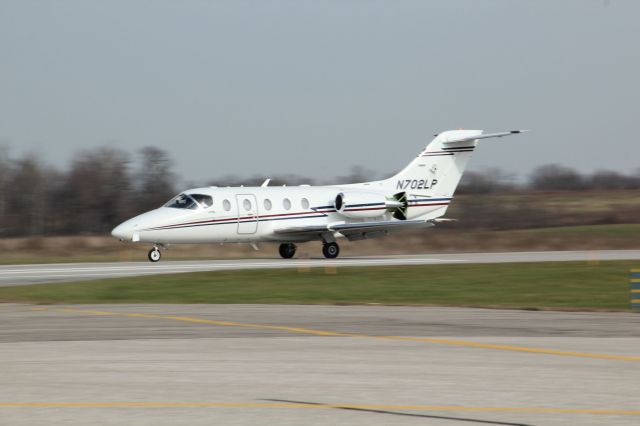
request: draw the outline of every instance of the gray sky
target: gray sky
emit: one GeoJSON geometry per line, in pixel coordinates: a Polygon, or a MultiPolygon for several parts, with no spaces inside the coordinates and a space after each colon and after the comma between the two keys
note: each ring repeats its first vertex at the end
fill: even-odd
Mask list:
{"type": "Polygon", "coordinates": [[[601,169],[636,170],[640,165],[637,123],[640,116],[640,2],[631,0],[535,1],[495,0],[337,1],[132,1],[60,1],[0,0],[0,144],[8,145],[13,153],[38,152],[54,165],[65,166],[75,151],[108,143],[131,151],[150,144],[167,150],[176,161],[176,170],[184,179],[199,180],[230,173],[242,175],[296,173],[317,176],[346,174],[356,164],[391,173],[405,164],[439,131],[460,128],[496,131],[523,128],[534,130],[529,135],[484,142],[471,164],[476,171],[495,166],[524,175],[540,164],[559,162],[586,172],[601,169]]]}

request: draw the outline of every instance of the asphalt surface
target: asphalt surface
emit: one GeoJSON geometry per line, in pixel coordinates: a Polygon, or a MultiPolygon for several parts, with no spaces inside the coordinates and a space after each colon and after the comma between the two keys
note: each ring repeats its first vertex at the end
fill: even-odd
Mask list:
{"type": "Polygon", "coordinates": [[[640,378],[640,315],[629,313],[577,313],[422,307],[357,306],[199,305],[134,305],[40,306],[0,304],[0,424],[16,425],[85,424],[112,425],[247,425],[266,424],[289,425],[487,425],[635,425],[640,424],[638,385],[640,378]]]}
{"type": "Polygon", "coordinates": [[[88,280],[117,277],[207,271],[224,270],[257,269],[339,266],[412,265],[482,263],[530,262],[547,261],[586,261],[609,260],[640,259],[640,250],[611,250],[607,251],[565,251],[482,253],[416,255],[341,258],[332,260],[326,259],[251,259],[229,260],[187,261],[171,261],[163,260],[158,263],[142,262],[87,263],[16,265],[8,265],[0,266],[0,286],[54,282],[88,280]]]}

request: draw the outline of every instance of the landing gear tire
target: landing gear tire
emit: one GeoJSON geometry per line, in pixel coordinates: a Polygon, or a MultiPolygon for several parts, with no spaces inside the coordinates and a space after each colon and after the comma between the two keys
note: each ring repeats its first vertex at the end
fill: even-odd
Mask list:
{"type": "Polygon", "coordinates": [[[279,253],[282,258],[288,259],[292,258],[295,254],[297,247],[295,244],[291,243],[284,243],[279,245],[279,253]]]}
{"type": "Polygon", "coordinates": [[[148,259],[152,262],[157,262],[161,259],[161,255],[160,251],[157,247],[153,247],[148,253],[148,259]]]}
{"type": "Polygon", "coordinates": [[[325,243],[323,246],[322,251],[325,258],[331,258],[329,259],[337,258],[339,254],[340,250],[338,244],[334,242],[330,242],[332,243],[325,243]]]}

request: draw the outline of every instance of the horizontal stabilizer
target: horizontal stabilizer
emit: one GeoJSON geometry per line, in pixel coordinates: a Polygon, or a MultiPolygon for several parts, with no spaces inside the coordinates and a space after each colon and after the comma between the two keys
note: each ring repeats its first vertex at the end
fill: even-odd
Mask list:
{"type": "Polygon", "coordinates": [[[527,130],[512,130],[512,131],[492,133],[483,134],[475,136],[466,137],[447,140],[442,141],[442,143],[446,144],[463,142],[467,142],[482,139],[495,138],[517,134],[527,132],[527,130]]]}
{"type": "Polygon", "coordinates": [[[441,218],[432,219],[432,222],[437,223],[451,223],[459,221],[457,219],[445,218],[439,217],[441,218]]]}

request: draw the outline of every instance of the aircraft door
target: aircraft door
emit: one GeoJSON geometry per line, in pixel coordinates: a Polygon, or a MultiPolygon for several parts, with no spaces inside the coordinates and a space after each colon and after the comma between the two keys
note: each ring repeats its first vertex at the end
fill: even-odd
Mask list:
{"type": "Polygon", "coordinates": [[[238,217],[238,221],[237,234],[253,234],[257,232],[258,224],[258,207],[255,195],[251,194],[238,194],[236,196],[238,217]]]}

